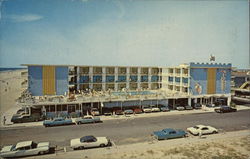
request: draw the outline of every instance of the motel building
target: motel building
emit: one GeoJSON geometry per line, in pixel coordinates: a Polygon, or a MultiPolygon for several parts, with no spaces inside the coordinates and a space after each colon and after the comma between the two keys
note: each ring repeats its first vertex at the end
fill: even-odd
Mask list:
{"type": "Polygon", "coordinates": [[[22,95],[18,100],[18,104],[26,107],[40,109],[43,114],[47,117],[68,116],[72,114],[82,115],[87,113],[92,108],[97,108],[101,114],[118,110],[141,108],[145,106],[167,106],[171,109],[175,109],[177,105],[189,105],[193,106],[195,103],[208,104],[213,104],[219,99],[224,99],[225,104],[230,104],[231,100],[230,88],[231,70],[231,64],[211,63],[192,63],[182,64],[175,67],[161,67],[139,66],[95,66],[73,65],[46,65],[26,64],[22,65],[28,67],[28,84],[27,93],[22,95]]]}

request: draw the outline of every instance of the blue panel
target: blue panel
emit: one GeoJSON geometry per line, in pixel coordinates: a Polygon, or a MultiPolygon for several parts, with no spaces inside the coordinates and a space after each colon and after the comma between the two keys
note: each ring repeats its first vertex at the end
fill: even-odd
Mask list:
{"type": "Polygon", "coordinates": [[[102,82],[102,76],[93,76],[93,82],[98,83],[98,82],[102,82]]]}
{"type": "Polygon", "coordinates": [[[56,76],[55,74],[56,81],[56,94],[58,95],[62,95],[66,94],[64,93],[68,91],[68,67],[64,66],[66,67],[56,67],[56,76]]]}
{"type": "Polygon", "coordinates": [[[80,83],[89,83],[90,79],[89,76],[80,76],[80,83]]]}
{"type": "Polygon", "coordinates": [[[151,82],[158,82],[159,80],[159,76],[152,76],[151,78],[151,82]]]}
{"type": "Polygon", "coordinates": [[[28,66],[28,89],[34,97],[35,96],[42,96],[43,94],[42,73],[43,75],[42,70],[42,66],[28,66]]]}
{"type": "Polygon", "coordinates": [[[216,76],[216,93],[219,94],[226,94],[230,93],[230,89],[231,77],[231,70],[229,69],[217,69],[216,76]]]}
{"type": "Polygon", "coordinates": [[[114,82],[115,78],[115,76],[106,76],[106,82],[114,82]]]}
{"type": "Polygon", "coordinates": [[[137,82],[138,78],[137,76],[130,76],[130,82],[137,82]]]}
{"type": "Polygon", "coordinates": [[[141,82],[148,82],[148,76],[141,76],[141,82]]]}
{"type": "Polygon", "coordinates": [[[191,78],[190,83],[190,88],[191,86],[190,90],[193,95],[206,94],[207,94],[207,69],[203,68],[191,68],[190,74],[191,78]]]}
{"type": "Polygon", "coordinates": [[[118,76],[118,82],[126,82],[126,76],[118,76]]]}

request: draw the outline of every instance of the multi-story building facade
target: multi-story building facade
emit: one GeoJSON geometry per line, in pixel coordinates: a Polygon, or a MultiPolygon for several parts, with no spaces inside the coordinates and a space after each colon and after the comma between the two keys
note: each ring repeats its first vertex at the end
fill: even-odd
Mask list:
{"type": "Polygon", "coordinates": [[[33,96],[50,95],[63,95],[69,91],[75,92],[88,90],[103,91],[111,90],[112,91],[120,91],[124,89],[131,90],[155,90],[161,88],[161,79],[162,69],[158,67],[133,67],[111,66],[67,66],[55,65],[51,66],[45,65],[28,65],[29,89],[33,96]]]}
{"type": "Polygon", "coordinates": [[[123,66],[86,66],[64,65],[24,65],[28,67],[28,90],[35,98],[39,95],[39,99],[33,102],[32,106],[43,107],[49,112],[53,111],[55,112],[64,110],[64,112],[68,113],[76,111],[81,112],[88,107],[96,107],[100,109],[111,108],[134,106],[152,105],[170,105],[174,109],[177,104],[185,104],[192,105],[195,103],[204,103],[202,104],[212,103],[219,98],[224,98],[229,106],[231,101],[230,86],[231,68],[231,64],[203,63],[191,63],[180,65],[176,67],[137,67],[133,66],[129,67],[123,66]],[[76,94],[75,100],[69,99],[69,94],[76,94]],[[55,98],[60,97],[57,99],[43,99],[43,97],[50,98],[55,98]]]}

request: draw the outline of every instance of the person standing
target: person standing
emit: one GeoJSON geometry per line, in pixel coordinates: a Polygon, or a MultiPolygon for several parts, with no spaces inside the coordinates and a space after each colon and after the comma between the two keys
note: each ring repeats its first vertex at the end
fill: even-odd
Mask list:
{"type": "Polygon", "coordinates": [[[7,124],[6,123],[6,117],[4,115],[3,120],[3,125],[7,124]]]}

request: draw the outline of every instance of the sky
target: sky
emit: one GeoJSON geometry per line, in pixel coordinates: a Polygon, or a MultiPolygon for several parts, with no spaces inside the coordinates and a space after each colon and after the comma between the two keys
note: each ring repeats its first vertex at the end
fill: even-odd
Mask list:
{"type": "Polygon", "coordinates": [[[239,68],[249,68],[249,5],[247,0],[231,0],[215,1],[190,0],[186,1],[148,0],[0,0],[0,67],[15,67],[21,64],[62,64],[85,65],[112,65],[133,66],[175,66],[183,63],[196,62],[209,62],[210,54],[215,55],[217,63],[232,63],[233,66],[239,68]]]}

